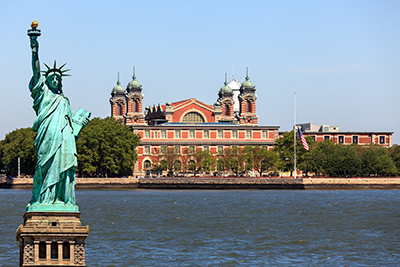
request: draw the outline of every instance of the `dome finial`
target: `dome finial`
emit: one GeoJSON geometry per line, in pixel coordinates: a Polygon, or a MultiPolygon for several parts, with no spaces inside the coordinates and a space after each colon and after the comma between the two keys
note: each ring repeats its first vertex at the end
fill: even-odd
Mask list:
{"type": "Polygon", "coordinates": [[[249,80],[248,71],[248,67],[246,67],[246,77],[245,78],[247,82],[249,80]]]}
{"type": "Polygon", "coordinates": [[[135,80],[136,79],[135,72],[135,66],[133,66],[133,74],[132,79],[135,80]]]}
{"type": "Polygon", "coordinates": [[[117,85],[118,85],[122,84],[120,82],[120,73],[118,71],[118,76],[117,85]]]}
{"type": "Polygon", "coordinates": [[[228,84],[227,81],[227,73],[225,73],[225,80],[224,85],[226,86],[228,84]]]}

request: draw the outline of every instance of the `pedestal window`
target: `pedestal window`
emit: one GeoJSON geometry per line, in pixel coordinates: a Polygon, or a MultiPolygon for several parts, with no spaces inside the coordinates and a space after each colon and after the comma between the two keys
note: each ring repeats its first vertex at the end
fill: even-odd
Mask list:
{"type": "Polygon", "coordinates": [[[39,245],[39,259],[46,259],[46,243],[44,242],[40,242],[39,245]]]}
{"type": "Polygon", "coordinates": [[[57,242],[52,242],[51,245],[51,259],[58,259],[58,246],[57,242]]]}
{"type": "Polygon", "coordinates": [[[68,242],[63,242],[63,259],[70,259],[70,243],[68,242]]]}

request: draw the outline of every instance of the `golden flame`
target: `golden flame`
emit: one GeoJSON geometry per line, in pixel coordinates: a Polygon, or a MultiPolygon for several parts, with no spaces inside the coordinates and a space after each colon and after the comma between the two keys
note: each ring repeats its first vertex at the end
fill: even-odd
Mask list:
{"type": "Polygon", "coordinates": [[[32,22],[31,27],[33,28],[37,28],[38,27],[38,23],[37,20],[36,20],[32,22]]]}

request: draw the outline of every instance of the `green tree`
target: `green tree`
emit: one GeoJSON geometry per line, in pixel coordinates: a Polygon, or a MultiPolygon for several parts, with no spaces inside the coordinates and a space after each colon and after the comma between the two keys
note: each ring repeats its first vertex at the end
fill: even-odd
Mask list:
{"type": "Polygon", "coordinates": [[[220,153],[219,157],[222,162],[225,169],[234,173],[238,176],[239,172],[242,172],[244,169],[244,164],[246,156],[244,149],[241,148],[236,146],[232,146],[234,147],[227,148],[221,153],[220,153]]]}
{"type": "MultiPolygon", "coordinates": [[[[302,158],[301,162],[299,164],[299,170],[300,168],[307,177],[310,171],[311,172],[318,174],[324,172],[323,167],[326,161],[326,156],[318,147],[314,149],[310,149],[309,153],[305,153],[302,158]]],[[[323,143],[322,141],[321,144],[323,143]]]]}
{"type": "Polygon", "coordinates": [[[209,151],[207,150],[203,150],[202,153],[201,158],[202,156],[201,167],[202,171],[208,173],[214,170],[216,165],[216,159],[214,155],[209,151]]]}
{"type": "Polygon", "coordinates": [[[181,169],[181,165],[179,159],[180,159],[180,155],[176,148],[172,146],[164,146],[158,150],[153,153],[152,160],[159,170],[167,171],[168,175],[172,176],[174,171],[180,171],[181,169]]]}
{"type": "Polygon", "coordinates": [[[93,118],[87,126],[82,131],[77,142],[78,162],[78,170],[81,174],[104,175],[107,177],[109,175],[131,175],[134,169],[135,163],[138,159],[136,148],[139,144],[140,140],[140,136],[133,133],[129,127],[121,124],[110,117],[104,119],[98,118],[93,118]]]}
{"type": "Polygon", "coordinates": [[[318,149],[323,156],[321,161],[322,165],[321,171],[327,175],[335,177],[336,176],[341,177],[350,176],[354,176],[359,174],[361,167],[361,158],[356,149],[352,146],[337,144],[338,145],[333,144],[330,140],[326,140],[318,144],[318,149]]]}
{"type": "Polygon", "coordinates": [[[246,155],[250,154],[250,158],[252,159],[252,165],[254,169],[258,172],[261,177],[264,171],[272,171],[276,170],[278,166],[279,158],[278,154],[274,151],[261,146],[255,146],[251,147],[245,147],[246,155]]]}
{"type": "Polygon", "coordinates": [[[397,171],[400,172],[400,145],[395,145],[397,146],[391,146],[393,147],[389,148],[389,153],[391,157],[397,168],[397,171]]]}
{"type": "Polygon", "coordinates": [[[36,154],[34,146],[34,142],[36,137],[36,132],[33,131],[31,127],[14,130],[6,135],[5,139],[0,141],[0,155],[1,163],[0,163],[2,170],[4,167],[7,171],[8,175],[17,175],[18,171],[18,158],[20,158],[20,172],[26,174],[33,175],[35,171],[36,158],[36,154]]]}
{"type": "Polygon", "coordinates": [[[254,160],[253,147],[251,146],[246,146],[244,147],[245,159],[245,171],[247,172],[253,170],[255,168],[254,165],[254,160]]]}
{"type": "Polygon", "coordinates": [[[369,175],[393,175],[397,173],[397,168],[390,155],[388,149],[380,146],[372,146],[362,154],[361,158],[362,160],[362,173],[369,175]]]}
{"type": "MultiPolygon", "coordinates": [[[[282,137],[277,139],[274,149],[278,154],[281,161],[280,167],[279,167],[282,171],[289,172],[292,176],[294,167],[294,134],[293,129],[292,131],[283,133],[282,137]]],[[[296,156],[297,166],[301,166],[302,159],[304,154],[308,153],[304,148],[300,140],[296,137],[296,156]]],[[[307,136],[309,137],[305,137],[306,140],[310,149],[312,149],[315,143],[312,137],[307,136]]]]}
{"type": "Polygon", "coordinates": [[[202,150],[201,148],[197,148],[194,146],[190,146],[190,147],[184,150],[184,154],[183,159],[184,162],[187,162],[188,168],[188,170],[194,172],[195,174],[201,172],[201,171],[206,172],[210,172],[213,168],[214,170],[215,163],[216,161],[214,156],[207,150],[202,150]]]}

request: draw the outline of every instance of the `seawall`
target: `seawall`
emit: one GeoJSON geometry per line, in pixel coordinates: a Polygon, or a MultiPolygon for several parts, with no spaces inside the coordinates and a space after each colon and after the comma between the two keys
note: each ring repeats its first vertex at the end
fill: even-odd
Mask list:
{"type": "MultiPolygon", "coordinates": [[[[119,189],[131,189],[138,188],[138,178],[76,178],[76,188],[79,189],[114,189],[112,188],[119,189]]],[[[0,187],[4,188],[19,189],[33,189],[33,178],[8,178],[6,183],[1,186],[0,187]]]]}
{"type": "MultiPolygon", "coordinates": [[[[371,178],[301,178],[297,179],[289,178],[150,178],[76,178],[77,189],[173,189],[268,189],[315,190],[376,189],[400,189],[400,178],[371,178]]],[[[32,189],[33,185],[33,178],[10,178],[7,182],[0,185],[1,188],[24,189],[32,189]]]]}
{"type": "Polygon", "coordinates": [[[340,190],[349,189],[353,190],[356,189],[400,189],[400,177],[394,178],[381,177],[377,178],[372,178],[367,177],[363,178],[305,178],[301,179],[305,189],[312,189],[329,190],[342,189],[340,190]]]}

